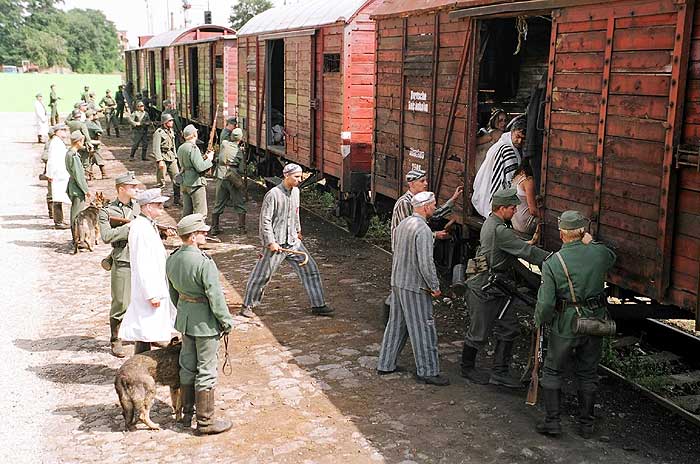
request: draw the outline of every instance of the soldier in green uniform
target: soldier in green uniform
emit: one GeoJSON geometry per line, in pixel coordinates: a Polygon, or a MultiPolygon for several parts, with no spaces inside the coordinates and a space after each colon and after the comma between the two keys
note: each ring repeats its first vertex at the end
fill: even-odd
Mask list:
{"type": "Polygon", "coordinates": [[[514,341],[520,333],[515,309],[511,307],[507,311],[502,312],[509,297],[497,288],[485,288],[491,274],[516,288],[519,277],[519,258],[539,266],[549,253],[519,238],[509,223],[520,203],[515,187],[498,191],[492,197],[492,212],[483,224],[480,233],[480,246],[475,255],[487,263],[486,268],[467,280],[470,323],[465,339],[462,356],[462,376],[477,384],[491,384],[514,388],[521,388],[522,384],[510,375],[509,371],[514,341]],[[476,367],[475,362],[478,352],[486,343],[492,330],[495,334],[496,343],[493,366],[493,370],[490,374],[476,367]]]}
{"type": "Polygon", "coordinates": [[[166,171],[173,185],[173,204],[180,205],[180,187],[176,181],[176,177],[179,171],[175,151],[175,136],[173,131],[174,119],[170,114],[163,112],[161,115],[161,126],[154,132],[152,144],[152,149],[157,165],[157,180],[159,187],[163,188],[166,171]]]}
{"type": "Polygon", "coordinates": [[[243,135],[242,129],[236,128],[232,130],[231,140],[222,138],[219,151],[217,167],[215,172],[216,182],[216,199],[212,217],[212,235],[217,235],[221,232],[220,225],[220,217],[228,205],[232,206],[238,217],[238,233],[246,233],[246,221],[245,190],[242,175],[245,171],[245,165],[244,154],[239,145],[243,135]]]}
{"type": "Polygon", "coordinates": [[[204,217],[200,214],[192,214],[182,218],[177,226],[177,233],[184,244],[167,258],[166,265],[166,273],[169,281],[171,301],[178,307],[175,328],[182,333],[182,347],[179,360],[180,364],[180,386],[182,394],[183,412],[183,422],[186,427],[190,427],[196,402],[197,434],[214,434],[224,432],[230,429],[232,425],[229,420],[215,420],[215,388],[218,372],[218,354],[219,340],[223,334],[228,334],[233,326],[233,319],[229,312],[219,280],[219,272],[214,261],[198,248],[206,242],[206,234],[209,228],[204,222],[204,217]]]}
{"type": "Polygon", "coordinates": [[[237,117],[229,117],[226,122],[225,127],[221,130],[220,140],[222,141],[226,140],[233,141],[232,136],[233,131],[237,128],[237,117]]]}
{"type": "Polygon", "coordinates": [[[116,117],[117,113],[116,114],[117,103],[115,99],[111,96],[111,90],[107,89],[105,95],[99,103],[100,107],[101,107],[105,117],[105,122],[107,134],[108,136],[112,136],[110,130],[113,126],[117,137],[120,137],[120,132],[116,117]]]}
{"type": "Polygon", "coordinates": [[[116,177],[115,181],[117,194],[117,198],[103,207],[98,214],[98,220],[100,227],[100,235],[103,242],[112,246],[111,255],[105,260],[110,271],[111,291],[110,326],[111,336],[110,335],[111,353],[116,357],[123,358],[126,354],[118,335],[121,322],[129,304],[131,291],[131,278],[128,239],[130,225],[121,223],[110,218],[120,218],[131,220],[138,216],[140,212],[139,206],[134,200],[137,194],[137,187],[140,183],[135,177],[133,172],[129,171],[116,177]]]}
{"type": "Polygon", "coordinates": [[[58,124],[59,120],[58,105],[57,107],[58,102],[61,98],[57,96],[55,89],[55,84],[51,84],[50,89],[50,99],[49,104],[51,111],[50,119],[50,123],[52,126],[58,124]]]}
{"type": "Polygon", "coordinates": [[[579,434],[588,440],[593,435],[594,408],[598,383],[597,369],[602,353],[602,337],[574,334],[572,328],[572,322],[579,312],[582,317],[593,317],[604,318],[607,313],[604,287],[606,275],[615,263],[616,255],[603,244],[594,242],[586,230],[589,221],[578,211],[565,211],[559,219],[560,237],[563,243],[561,250],[542,264],[542,277],[535,313],[535,323],[537,327],[547,324],[550,328],[541,384],[546,412],[545,420],[536,425],[538,432],[550,435],[561,435],[560,412],[560,392],[563,373],[567,366],[573,366],[578,383],[579,419],[579,434]]]}
{"type": "Polygon", "coordinates": [[[212,167],[212,153],[208,152],[203,155],[196,144],[198,132],[194,125],[189,125],[184,128],[183,133],[185,141],[177,150],[177,158],[182,171],[182,181],[181,188],[183,199],[183,217],[193,213],[199,213],[206,218],[207,214],[206,183],[205,172],[212,167]]]}
{"type": "Polygon", "coordinates": [[[163,101],[163,114],[168,114],[172,117],[174,122],[173,129],[175,136],[175,147],[178,148],[184,141],[182,131],[183,130],[181,117],[178,112],[175,108],[171,100],[167,99],[163,101]]]}
{"type": "MultiPolygon", "coordinates": [[[[118,119],[119,124],[123,124],[123,116],[126,103],[126,99],[125,99],[123,90],[124,86],[119,84],[115,97],[116,103],[116,116],[118,119]]],[[[117,137],[119,134],[117,131],[117,137]]]]}
{"type": "Polygon", "coordinates": [[[141,146],[141,159],[146,160],[148,141],[148,133],[151,120],[148,114],[145,110],[144,103],[140,101],[136,103],[136,109],[131,115],[129,122],[132,127],[133,134],[131,151],[130,155],[130,159],[134,159],[138,147],[141,146]]]}
{"type": "Polygon", "coordinates": [[[73,235],[73,243],[76,239],[75,232],[75,220],[79,212],[85,209],[86,201],[90,196],[89,190],[82,163],[78,152],[83,148],[85,138],[80,131],[72,131],[70,137],[71,145],[66,153],[65,160],[66,169],[69,174],[69,180],[67,188],[68,195],[71,201],[70,220],[71,228],[73,235]]]}
{"type": "Polygon", "coordinates": [[[88,102],[89,92],[89,86],[85,85],[87,86],[84,86],[84,90],[81,94],[81,100],[86,103],[88,102]]]}
{"type": "Polygon", "coordinates": [[[93,163],[97,165],[101,173],[102,179],[108,178],[105,168],[105,162],[100,153],[101,142],[100,140],[103,130],[97,118],[97,114],[92,110],[87,110],[86,115],[87,119],[84,124],[88,131],[91,146],[87,147],[87,151],[83,159],[85,169],[90,173],[93,163]]]}

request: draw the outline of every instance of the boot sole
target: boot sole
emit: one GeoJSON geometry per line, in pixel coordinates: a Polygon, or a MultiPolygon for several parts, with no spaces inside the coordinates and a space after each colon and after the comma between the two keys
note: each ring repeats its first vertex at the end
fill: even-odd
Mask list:
{"type": "Polygon", "coordinates": [[[525,387],[521,384],[510,384],[503,382],[497,380],[489,379],[488,384],[507,388],[516,390],[517,389],[521,389],[525,387]]]}

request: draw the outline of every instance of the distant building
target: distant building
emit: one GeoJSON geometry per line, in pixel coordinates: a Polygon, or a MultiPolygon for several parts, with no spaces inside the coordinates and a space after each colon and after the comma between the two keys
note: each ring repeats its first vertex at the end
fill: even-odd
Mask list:
{"type": "Polygon", "coordinates": [[[129,48],[129,41],[127,35],[127,31],[117,31],[117,35],[119,47],[120,54],[123,61],[124,55],[124,51],[129,48]]]}

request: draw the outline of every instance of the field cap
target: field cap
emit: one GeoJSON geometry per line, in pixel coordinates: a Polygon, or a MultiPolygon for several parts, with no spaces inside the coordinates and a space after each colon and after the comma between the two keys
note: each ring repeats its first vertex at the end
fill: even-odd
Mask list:
{"type": "Polygon", "coordinates": [[[152,203],[164,203],[170,198],[166,196],[163,196],[160,188],[151,188],[141,192],[136,196],[136,200],[139,205],[144,205],[152,203]]]}
{"type": "Polygon", "coordinates": [[[71,131],[70,138],[71,143],[79,141],[84,139],[84,138],[83,134],[79,131],[78,132],[77,130],[72,132],[71,131]]]}
{"type": "Polygon", "coordinates": [[[137,107],[140,106],[144,106],[144,105],[143,101],[137,101],[135,106],[137,107]]]}
{"type": "Polygon", "coordinates": [[[37,93],[36,95],[37,99],[38,97],[42,97],[42,93],[37,93]]]}
{"type": "Polygon", "coordinates": [[[197,134],[197,130],[195,126],[191,124],[188,124],[183,130],[183,135],[185,138],[190,137],[197,134]]]}
{"type": "Polygon", "coordinates": [[[162,101],[163,106],[164,106],[168,105],[172,103],[170,99],[166,99],[162,101]]]}
{"type": "Polygon", "coordinates": [[[77,108],[73,110],[71,114],[73,118],[80,118],[82,113],[79,109],[78,109],[77,108]]]}
{"type": "Polygon", "coordinates": [[[174,119],[172,115],[168,113],[162,113],[161,116],[161,123],[164,123],[174,119]]]}
{"type": "Polygon", "coordinates": [[[66,124],[62,123],[59,123],[51,127],[51,129],[54,133],[59,130],[64,130],[68,129],[68,126],[66,124]]]}
{"type": "Polygon", "coordinates": [[[239,141],[243,136],[243,132],[241,128],[235,128],[232,132],[232,137],[237,141],[239,141]]]}
{"type": "Polygon", "coordinates": [[[95,111],[91,109],[88,109],[86,112],[86,117],[90,117],[95,115],[95,111]]]}
{"type": "Polygon", "coordinates": [[[302,172],[302,168],[297,164],[293,163],[288,163],[290,164],[285,165],[283,169],[283,174],[284,176],[288,176],[297,172],[302,172]]]}
{"type": "Polygon", "coordinates": [[[435,196],[433,192],[429,192],[420,192],[414,196],[413,196],[411,200],[411,204],[414,208],[424,206],[435,202],[435,196]]]}
{"type": "Polygon", "coordinates": [[[236,125],[237,123],[237,118],[235,117],[229,117],[226,121],[227,125],[228,124],[236,125]]]}
{"type": "Polygon", "coordinates": [[[111,89],[106,89],[106,93],[111,93],[111,89]]]}
{"type": "Polygon", "coordinates": [[[412,182],[420,179],[424,177],[425,177],[426,173],[425,171],[418,169],[414,169],[409,171],[406,175],[406,181],[408,182],[412,182]]]}
{"type": "Polygon", "coordinates": [[[569,210],[562,213],[558,219],[559,229],[562,230],[574,230],[584,228],[588,225],[588,220],[578,211],[573,210],[569,210]]]}
{"type": "Polygon", "coordinates": [[[139,185],[140,183],[136,178],[133,171],[129,171],[119,175],[115,179],[115,185],[139,185]]]}
{"type": "Polygon", "coordinates": [[[210,230],[209,226],[205,224],[203,215],[199,213],[194,213],[184,217],[178,222],[177,227],[177,233],[180,237],[194,232],[201,231],[205,232],[210,230]]]}
{"type": "Polygon", "coordinates": [[[508,188],[497,191],[493,196],[492,201],[492,206],[510,206],[517,205],[521,204],[521,201],[517,195],[517,192],[515,188],[508,188]]]}

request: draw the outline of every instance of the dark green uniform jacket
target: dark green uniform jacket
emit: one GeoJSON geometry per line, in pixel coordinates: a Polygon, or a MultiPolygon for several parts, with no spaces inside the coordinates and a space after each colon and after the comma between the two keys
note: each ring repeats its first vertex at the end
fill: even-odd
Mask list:
{"type": "Polygon", "coordinates": [[[66,168],[70,176],[67,188],[67,193],[70,198],[78,197],[84,200],[89,190],[82,162],[78,153],[73,148],[69,148],[66,154],[65,161],[66,168]]]}
{"type": "Polygon", "coordinates": [[[212,167],[212,159],[204,160],[201,152],[195,143],[189,141],[182,144],[177,151],[177,158],[182,169],[182,187],[196,187],[206,185],[206,179],[203,173],[212,167]]]}
{"type": "Polygon", "coordinates": [[[112,245],[112,250],[111,255],[114,261],[129,264],[130,262],[128,243],[129,225],[125,224],[122,225],[110,223],[109,217],[119,217],[127,219],[133,219],[139,215],[140,211],[139,205],[134,200],[125,205],[117,198],[102,208],[98,214],[98,220],[100,227],[100,235],[103,242],[112,245]]]}

